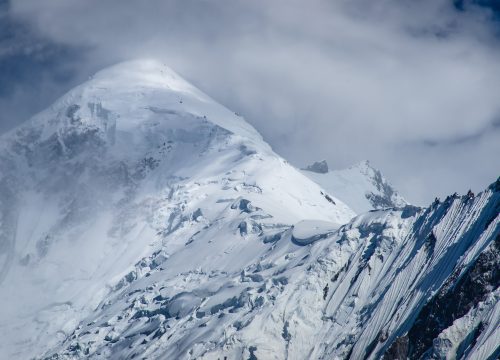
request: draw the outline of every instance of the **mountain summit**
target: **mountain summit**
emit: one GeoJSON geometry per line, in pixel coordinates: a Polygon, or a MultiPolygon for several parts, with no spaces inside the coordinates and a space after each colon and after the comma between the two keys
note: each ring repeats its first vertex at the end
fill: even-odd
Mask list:
{"type": "Polygon", "coordinates": [[[404,199],[385,178],[380,171],[371,166],[370,161],[363,161],[346,169],[340,170],[332,170],[328,171],[328,166],[325,160],[321,162],[316,162],[312,165],[305,168],[302,172],[325,189],[328,193],[333,194],[344,202],[348,203],[351,208],[358,213],[362,213],[370,210],[387,208],[392,207],[402,207],[408,204],[404,199]]]}
{"type": "Polygon", "coordinates": [[[424,209],[406,204],[368,162],[339,172],[301,172],[273,152],[254,128],[155,60],[144,60],[122,63],[100,72],[22,126],[0,137],[0,359],[373,359],[430,358],[493,359],[499,357],[500,327],[499,294],[500,185],[498,181],[479,194],[453,195],[424,209]]]}
{"type": "Polygon", "coordinates": [[[132,280],[149,274],[139,265],[150,258],[157,263],[170,259],[164,278],[179,281],[189,274],[206,273],[218,281],[211,293],[238,274],[255,259],[264,256],[281,236],[297,222],[311,218],[331,223],[334,228],[350,220],[355,213],[339,199],[325,197],[322,190],[272,151],[255,129],[242,118],[217,103],[188,83],[166,66],[154,60],[141,60],[119,64],[99,72],[88,81],[72,90],[25,124],[0,137],[0,289],[2,296],[0,307],[1,353],[8,357],[27,358],[41,353],[45,347],[53,346],[68,335],[127,279],[132,280]]]}

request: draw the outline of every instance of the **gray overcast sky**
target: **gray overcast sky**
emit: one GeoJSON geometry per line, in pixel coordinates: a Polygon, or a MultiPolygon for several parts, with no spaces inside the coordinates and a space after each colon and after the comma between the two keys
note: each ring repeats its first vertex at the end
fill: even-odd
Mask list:
{"type": "Polygon", "coordinates": [[[371,160],[409,201],[423,206],[434,198],[458,191],[480,190],[500,176],[500,49],[497,1],[474,1],[430,0],[169,0],[15,0],[10,3],[0,0],[0,133],[17,125],[99,69],[115,62],[140,57],[157,57],[221,103],[240,113],[259,130],[277,152],[299,167],[316,160],[327,159],[331,168],[340,168],[365,159],[371,160]]]}

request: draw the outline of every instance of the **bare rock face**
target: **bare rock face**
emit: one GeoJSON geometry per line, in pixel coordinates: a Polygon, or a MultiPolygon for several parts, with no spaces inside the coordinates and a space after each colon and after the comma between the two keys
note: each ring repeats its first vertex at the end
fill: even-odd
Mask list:
{"type": "Polygon", "coordinates": [[[311,165],[307,166],[304,170],[322,174],[324,174],[328,173],[329,169],[326,160],[321,160],[323,161],[315,162],[311,165]]]}
{"type": "MultiPolygon", "coordinates": [[[[455,321],[464,317],[472,310],[480,306],[488,306],[484,303],[491,294],[492,289],[498,289],[500,285],[500,271],[498,265],[500,261],[500,234],[495,239],[486,250],[481,253],[474,264],[459,278],[458,271],[450,277],[439,293],[423,307],[409,332],[405,337],[407,344],[406,348],[401,348],[401,339],[397,339],[387,354],[389,359],[396,359],[390,355],[397,349],[400,359],[419,359],[426,353],[433,354],[432,358],[439,358],[444,349],[442,344],[448,341],[439,336],[444,330],[452,326],[455,321]]],[[[463,339],[456,352],[458,358],[467,354],[485,328],[483,321],[479,320],[472,325],[468,336],[463,339]]]]}
{"type": "Polygon", "coordinates": [[[405,359],[407,358],[409,341],[408,340],[408,336],[406,335],[396,339],[391,346],[384,355],[383,359],[386,360],[398,360],[405,359]]]}

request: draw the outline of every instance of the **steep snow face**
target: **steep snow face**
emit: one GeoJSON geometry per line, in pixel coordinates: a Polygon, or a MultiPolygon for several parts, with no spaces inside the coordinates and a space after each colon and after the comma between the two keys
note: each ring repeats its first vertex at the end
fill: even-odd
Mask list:
{"type": "Polygon", "coordinates": [[[144,279],[138,285],[162,275],[170,290],[162,295],[174,302],[169,311],[179,318],[184,318],[208,296],[225,296],[234,292],[230,278],[274,248],[276,240],[300,220],[313,219],[343,225],[354,216],[353,211],[336,198],[326,197],[320,188],[274,153],[257,132],[241,118],[215,102],[159,62],[146,60],[121,64],[102,71],[58,100],[54,105],[25,124],[0,138],[0,307],[0,358],[22,359],[41,354],[47,349],[66,339],[85,318],[116,296],[118,291],[134,291],[131,284],[136,278],[144,279]],[[215,274],[231,274],[194,293],[181,290],[185,283],[199,284],[215,274]],[[152,276],[168,258],[168,273],[152,276]]]}
{"type": "MultiPolygon", "coordinates": [[[[495,352],[500,339],[498,311],[498,276],[470,301],[459,301],[470,295],[468,288],[459,295],[450,295],[448,301],[457,303],[458,312],[450,309],[443,314],[437,308],[423,309],[434,301],[437,293],[448,294],[459,288],[464,276],[477,265],[481,257],[498,247],[500,228],[499,224],[500,195],[497,183],[476,197],[449,197],[442,203],[437,202],[425,209],[407,207],[401,210],[385,212],[385,220],[374,212],[356,219],[352,224],[365,240],[345,271],[339,274],[338,285],[332,284],[333,291],[324,312],[331,322],[324,335],[326,354],[344,357],[377,359],[382,356],[386,359],[407,358],[418,359],[435,344],[438,338],[445,338],[456,343],[448,334],[453,326],[462,328],[463,342],[477,329],[461,327],[458,322],[472,308],[482,309],[476,323],[483,321],[487,325],[475,335],[476,342],[469,341],[467,358],[487,358],[495,352]],[[345,340],[330,342],[330,331],[340,331],[339,337],[345,340]],[[340,330],[338,323],[340,314],[349,314],[340,330]],[[400,342],[410,343],[406,349],[398,346],[400,342]],[[430,326],[429,321],[432,317],[439,326],[430,326]],[[400,357],[390,352],[396,348],[400,357]],[[416,350],[417,342],[421,347],[416,350]]],[[[447,358],[457,358],[457,349],[448,348],[447,358]]],[[[445,302],[440,306],[451,306],[445,302]]],[[[346,229],[353,229],[350,224],[346,229]]]]}
{"type": "Polygon", "coordinates": [[[343,170],[334,170],[328,171],[328,166],[325,161],[314,163],[314,164],[302,170],[303,173],[326,190],[330,194],[332,194],[346,203],[355,211],[359,214],[375,209],[381,209],[391,207],[402,207],[408,204],[403,197],[393,188],[383,176],[379,170],[373,168],[367,160],[343,170]]]}
{"type": "Polygon", "coordinates": [[[491,359],[498,357],[500,301],[498,268],[500,231],[500,183],[498,182],[476,197],[452,197],[425,209],[410,206],[367,213],[356,218],[336,231],[326,222],[301,222],[293,227],[260,228],[254,221],[265,216],[262,209],[240,199],[223,210],[215,227],[209,225],[192,236],[182,249],[175,253],[157,252],[137,263],[135,269],[122,278],[96,310],[62,343],[43,355],[66,359],[91,358],[132,358],[142,356],[151,358],[202,359],[245,358],[256,359],[418,359],[424,354],[435,354],[438,358],[491,359]],[[326,234],[305,246],[293,238],[303,239],[326,234]],[[241,241],[222,240],[221,234],[241,241]]]}

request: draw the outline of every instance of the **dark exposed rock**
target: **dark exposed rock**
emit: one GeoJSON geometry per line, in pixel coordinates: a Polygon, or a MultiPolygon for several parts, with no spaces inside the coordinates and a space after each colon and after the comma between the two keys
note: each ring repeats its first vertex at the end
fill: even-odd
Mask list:
{"type": "Polygon", "coordinates": [[[326,200],[335,205],[336,205],[335,201],[327,194],[326,194],[321,191],[321,193],[325,198],[326,200]]]}
{"type": "Polygon", "coordinates": [[[290,335],[288,328],[289,330],[289,321],[285,321],[283,328],[282,334],[282,338],[287,342],[291,340],[291,333],[290,335]]]}
{"type": "Polygon", "coordinates": [[[329,169],[326,160],[321,160],[323,161],[315,162],[311,165],[310,165],[303,169],[309,171],[324,174],[324,173],[328,173],[329,169]]]}
{"type": "Polygon", "coordinates": [[[255,354],[255,351],[257,351],[257,347],[253,346],[251,346],[249,347],[250,357],[247,359],[250,360],[258,360],[258,359],[255,354]]]}
{"type": "MultiPolygon", "coordinates": [[[[455,284],[457,276],[451,276],[436,296],[423,307],[408,333],[405,337],[396,339],[391,345],[384,355],[384,359],[397,359],[397,355],[401,359],[419,359],[432,348],[433,340],[445,329],[452,325],[453,321],[464,316],[490,293],[492,289],[500,287],[500,269],[498,265],[500,261],[500,234],[497,234],[496,238],[486,250],[481,253],[475,262],[455,284]]],[[[476,328],[471,335],[476,339],[479,335],[482,328],[476,328]]]]}
{"type": "Polygon", "coordinates": [[[383,360],[402,360],[407,358],[409,347],[409,340],[407,335],[397,338],[383,356],[383,360]]]}
{"type": "Polygon", "coordinates": [[[242,213],[251,213],[260,209],[256,207],[254,207],[250,201],[242,198],[238,200],[231,205],[231,209],[237,209],[241,210],[242,213]]]}

